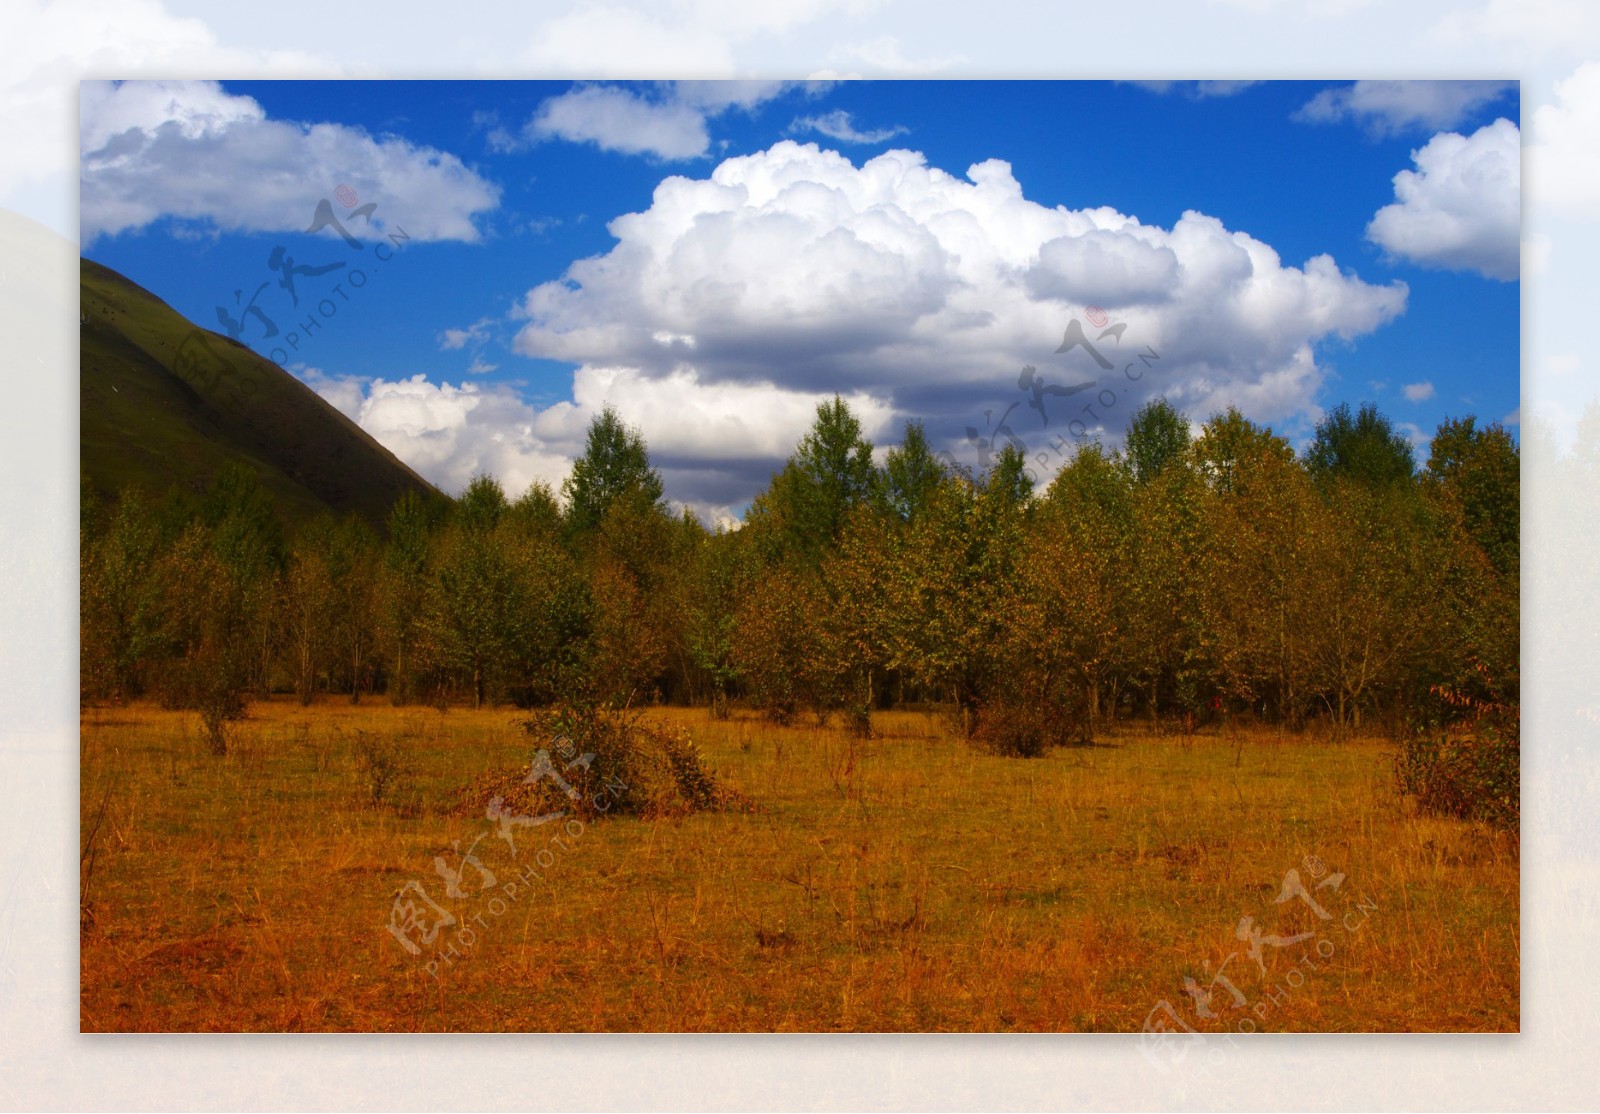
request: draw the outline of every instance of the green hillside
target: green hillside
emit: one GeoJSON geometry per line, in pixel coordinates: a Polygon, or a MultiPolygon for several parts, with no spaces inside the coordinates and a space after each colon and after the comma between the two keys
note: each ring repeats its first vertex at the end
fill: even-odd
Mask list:
{"type": "Polygon", "coordinates": [[[436,490],[350,420],[296,378],[236,341],[197,327],[152,294],[112,270],[86,259],[81,261],[80,452],[83,475],[94,491],[106,497],[133,483],[155,494],[176,483],[199,490],[226,461],[253,468],[290,523],[325,510],[356,513],[378,526],[397,497],[408,488],[431,494],[436,490]]]}

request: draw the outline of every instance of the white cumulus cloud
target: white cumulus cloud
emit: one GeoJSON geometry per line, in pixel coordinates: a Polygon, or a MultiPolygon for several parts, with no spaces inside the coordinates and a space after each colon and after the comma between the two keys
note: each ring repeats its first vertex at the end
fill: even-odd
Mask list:
{"type": "MultiPolygon", "coordinates": [[[[431,483],[454,495],[481,471],[494,474],[513,495],[538,480],[558,489],[583,448],[590,423],[608,406],[641,432],[674,500],[695,510],[708,523],[729,521],[806,433],[827,393],[786,390],[769,384],[703,384],[688,370],[652,379],[631,368],[583,367],[574,376],[573,399],[541,408],[531,405],[509,385],[437,381],[422,373],[394,379],[329,376],[319,369],[297,366],[289,369],[431,483]]],[[[892,433],[894,414],[886,400],[861,392],[844,395],[870,438],[892,433]]]]}
{"type": "Polygon", "coordinates": [[[570,452],[548,446],[533,430],[540,414],[509,387],[430,381],[424,373],[397,379],[332,378],[295,368],[307,384],[425,478],[450,494],[459,493],[477,472],[495,475],[511,494],[521,493],[536,479],[558,485],[570,469],[570,452]]]}
{"type": "Polygon", "coordinates": [[[654,100],[617,86],[585,86],[545,101],[527,128],[530,137],[563,139],[573,142],[592,142],[603,149],[629,154],[650,154],[666,159],[686,159],[704,155],[710,143],[705,114],[696,107],[676,100],[654,100]]]}
{"type": "Polygon", "coordinates": [[[95,81],[82,84],[80,123],[80,220],[84,240],[146,226],[166,216],[231,231],[303,232],[310,226],[319,201],[331,197],[339,186],[351,187],[357,201],[377,203],[369,220],[351,220],[345,227],[357,237],[399,227],[415,240],[477,240],[476,217],[498,205],[499,190],[449,153],[340,124],[271,120],[253,98],[230,94],[213,81],[95,81]]]}
{"type": "MultiPolygon", "coordinates": [[[[1314,419],[1322,372],[1314,356],[1317,341],[1369,333],[1404,310],[1405,284],[1369,285],[1323,255],[1288,266],[1269,245],[1202,213],[1189,212],[1168,229],[1107,208],[1076,211],[1028,200],[1007,163],[996,159],[973,165],[962,179],[929,165],[919,152],[893,149],[858,166],[837,152],[786,140],[763,152],[726,160],[706,178],[667,177],[647,210],[620,216],[608,225],[617,242],[607,254],[574,262],[562,278],[530,289],[520,309],[527,321],[514,343],[520,354],[579,363],[579,380],[604,368],[628,368],[630,391],[660,391],[660,415],[690,415],[676,425],[684,453],[715,454],[725,434],[697,416],[706,393],[750,389],[749,406],[770,390],[816,399],[836,391],[876,399],[884,412],[920,416],[953,447],[985,411],[1019,400],[1019,368],[1033,364],[1052,383],[1105,379],[1105,427],[1118,434],[1137,400],[1161,392],[1200,416],[1233,403],[1260,420],[1314,419]],[[1097,343],[1116,373],[1105,373],[1082,348],[1056,354],[1069,319],[1092,305],[1125,327],[1097,343]],[[1122,366],[1146,347],[1159,354],[1159,367],[1135,383],[1122,366]]],[[[1047,418],[1025,407],[1010,421],[1039,435],[1047,418]]],[[[780,460],[793,446],[792,439],[773,447],[780,460]]],[[[1066,424],[1058,410],[1050,433],[1066,424]]]]}
{"type": "Polygon", "coordinates": [[[1488,277],[1510,281],[1520,274],[1520,132],[1516,125],[1502,118],[1467,137],[1453,132],[1440,133],[1412,154],[1415,170],[1401,170],[1394,179],[1396,202],[1380,209],[1368,226],[1367,237],[1394,255],[1434,268],[1476,271],[1488,277]]]}
{"type": "Polygon", "coordinates": [[[1403,385],[1403,395],[1408,401],[1419,402],[1431,399],[1436,392],[1432,381],[1424,381],[1416,383],[1407,384],[1403,385]]]}
{"type": "Polygon", "coordinates": [[[471,345],[480,345],[488,340],[490,327],[493,323],[491,318],[482,318],[463,328],[446,328],[440,332],[437,339],[441,350],[459,350],[471,345]]]}
{"type": "MultiPolygon", "coordinates": [[[[711,144],[709,121],[732,108],[749,110],[787,90],[791,84],[779,81],[748,80],[740,81],[687,81],[635,88],[601,84],[580,85],[544,101],[522,130],[522,139],[532,142],[554,139],[593,144],[604,150],[633,155],[647,155],[670,161],[697,158],[707,153],[711,144]]],[[[501,150],[513,147],[516,142],[500,132],[492,140],[501,150]]]]}
{"type": "Polygon", "coordinates": [[[6,157],[0,160],[0,205],[28,213],[68,236],[76,236],[77,218],[70,187],[78,167],[78,152],[68,139],[76,129],[80,77],[125,77],[228,73],[239,77],[337,74],[340,68],[326,57],[299,51],[258,51],[224,47],[202,20],[172,15],[159,0],[9,0],[0,6],[0,43],[13,47],[0,74],[0,135],[6,136],[6,157]]]}

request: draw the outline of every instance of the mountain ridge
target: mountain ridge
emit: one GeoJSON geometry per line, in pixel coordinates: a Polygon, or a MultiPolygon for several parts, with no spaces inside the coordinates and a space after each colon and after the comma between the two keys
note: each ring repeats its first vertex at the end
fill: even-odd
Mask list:
{"type": "Polygon", "coordinates": [[[198,491],[229,461],[252,469],[291,525],[323,511],[357,514],[379,529],[395,500],[407,490],[442,498],[437,489],[299,379],[237,341],[194,324],[147,289],[102,264],[80,256],[80,464],[86,485],[104,499],[133,484],[155,494],[175,484],[198,491]]]}

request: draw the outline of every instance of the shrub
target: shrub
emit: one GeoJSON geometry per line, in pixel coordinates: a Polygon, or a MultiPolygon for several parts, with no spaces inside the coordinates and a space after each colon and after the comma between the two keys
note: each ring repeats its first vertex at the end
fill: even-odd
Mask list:
{"type": "Polygon", "coordinates": [[[1439,702],[1437,713],[1402,740],[1395,764],[1397,785],[1403,794],[1414,796],[1423,812],[1488,823],[1499,828],[1516,829],[1520,822],[1520,707],[1500,694],[1482,665],[1478,665],[1479,686],[1487,696],[1474,695],[1454,686],[1438,685],[1431,690],[1439,702]]]}
{"type": "Polygon", "coordinates": [[[403,784],[410,773],[394,746],[375,734],[358,729],[355,739],[355,766],[368,802],[373,808],[381,807],[396,788],[403,784]]]}
{"type": "Polygon", "coordinates": [[[498,798],[497,808],[520,815],[539,815],[567,810],[586,819],[617,813],[651,817],[751,808],[748,798],[717,780],[690,734],[680,729],[659,728],[643,723],[639,714],[594,704],[560,706],[521,722],[544,758],[535,758],[533,765],[487,775],[457,791],[457,812],[479,814],[498,798]]]}
{"type": "Polygon", "coordinates": [[[974,744],[991,753],[1013,757],[1038,757],[1051,747],[1083,744],[1090,741],[1088,720],[1071,709],[1042,703],[997,701],[982,706],[977,711],[970,738],[974,744]]]}

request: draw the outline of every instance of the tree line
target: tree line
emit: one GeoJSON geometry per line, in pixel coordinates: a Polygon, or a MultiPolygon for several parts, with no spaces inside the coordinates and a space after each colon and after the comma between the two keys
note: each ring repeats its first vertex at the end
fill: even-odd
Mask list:
{"type": "Polygon", "coordinates": [[[875,709],[912,704],[950,709],[974,741],[1011,754],[1088,741],[1118,718],[1195,721],[1236,714],[1297,728],[1316,718],[1342,731],[1448,716],[1452,698],[1514,701],[1518,677],[1518,446],[1504,429],[1468,418],[1441,423],[1424,463],[1373,405],[1329,411],[1305,452],[1232,409],[1199,427],[1162,399],[1136,412],[1119,451],[1086,441],[1042,490],[1035,490],[1020,449],[1005,447],[982,475],[938,457],[916,421],[880,460],[846,403],[833,398],[736,529],[708,529],[690,512],[673,513],[642,437],[609,409],[597,418],[561,494],[539,482],[515,498],[481,474],[454,500],[405,494],[378,531],[358,519],[327,516],[288,528],[248,469],[224,467],[203,492],[123,490],[109,503],[84,495],[81,526],[81,689],[87,701],[148,697],[199,711],[217,750],[248,701],[291,691],[300,701],[381,694],[398,703],[698,703],[720,716],[740,702],[784,723],[801,714],[837,717],[869,734],[875,709]]]}

